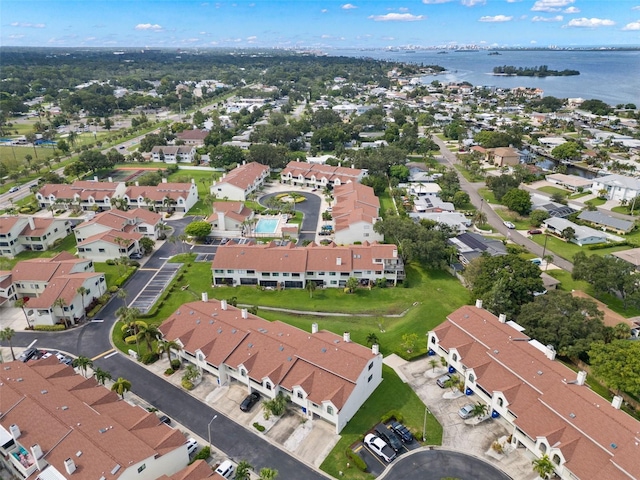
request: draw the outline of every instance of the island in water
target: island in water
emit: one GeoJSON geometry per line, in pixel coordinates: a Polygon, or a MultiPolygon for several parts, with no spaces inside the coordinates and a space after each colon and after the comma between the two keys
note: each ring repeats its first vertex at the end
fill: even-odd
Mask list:
{"type": "Polygon", "coordinates": [[[498,66],[493,68],[493,75],[510,76],[523,76],[536,77],[559,76],[567,76],[580,75],[580,71],[568,69],[562,70],[551,70],[545,65],[533,67],[518,67],[505,65],[503,66],[498,66]]]}

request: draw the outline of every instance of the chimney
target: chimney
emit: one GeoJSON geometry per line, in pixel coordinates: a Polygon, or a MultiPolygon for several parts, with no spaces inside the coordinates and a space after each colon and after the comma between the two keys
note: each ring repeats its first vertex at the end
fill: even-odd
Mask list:
{"type": "Polygon", "coordinates": [[[475,304],[476,308],[477,308],[481,309],[483,304],[483,301],[481,299],[477,299],[475,304]]]}
{"type": "Polygon", "coordinates": [[[108,182],[111,183],[113,182],[112,177],[108,177],[108,182]]]}
{"type": "Polygon", "coordinates": [[[94,174],[93,180],[94,182],[98,182],[99,181],[98,176],[95,176],[94,174]]]}
{"type": "Polygon", "coordinates": [[[576,384],[579,385],[584,385],[586,380],[587,374],[587,372],[585,371],[579,371],[577,375],[577,380],[576,384]]]}
{"type": "Polygon", "coordinates": [[[350,333],[348,332],[344,332],[343,335],[343,341],[347,343],[351,342],[350,341],[350,333]]]}
{"type": "Polygon", "coordinates": [[[311,333],[314,334],[318,332],[318,323],[312,323],[311,328],[311,333]]]}
{"type": "Polygon", "coordinates": [[[244,307],[241,311],[241,317],[244,319],[248,319],[248,310],[245,308],[244,307]]]}
{"type": "Polygon", "coordinates": [[[44,459],[42,450],[39,444],[35,444],[30,448],[32,457],[35,459],[36,466],[39,471],[41,471],[49,465],[44,459]]]}
{"type": "Polygon", "coordinates": [[[162,178],[162,183],[166,183],[165,184],[167,183],[167,178],[162,178]]]}
{"type": "Polygon", "coordinates": [[[64,462],[64,464],[67,474],[71,475],[75,472],[76,468],[76,466],[74,462],[71,458],[67,458],[64,462]]]}
{"type": "Polygon", "coordinates": [[[220,306],[222,310],[227,310],[227,301],[223,299],[221,300],[220,301],[220,306]]]}
{"type": "Polygon", "coordinates": [[[549,344],[550,345],[546,345],[545,354],[550,360],[555,360],[556,354],[556,352],[554,346],[549,344]]]}
{"type": "Polygon", "coordinates": [[[500,323],[506,323],[506,314],[501,314],[500,313],[499,318],[500,323]]]}
{"type": "Polygon", "coordinates": [[[135,186],[138,187],[139,187],[139,181],[135,181],[135,186]]]}
{"type": "Polygon", "coordinates": [[[336,265],[340,266],[341,264],[342,266],[342,262],[341,257],[337,257],[336,260],[336,265]]]}
{"type": "Polygon", "coordinates": [[[614,408],[618,410],[621,408],[623,398],[621,396],[617,395],[615,396],[614,396],[611,403],[613,407],[614,408]]]}
{"type": "Polygon", "coordinates": [[[193,184],[195,184],[195,180],[193,177],[191,180],[192,185],[193,184]]]}
{"type": "Polygon", "coordinates": [[[208,294],[207,292],[203,292],[201,298],[202,298],[202,302],[208,302],[208,294]]]}
{"type": "Polygon", "coordinates": [[[373,344],[372,347],[372,354],[374,355],[378,355],[379,353],[379,345],[377,344],[373,344]]]}
{"type": "Polygon", "coordinates": [[[10,432],[14,440],[16,440],[21,436],[21,432],[19,428],[16,424],[12,424],[11,426],[10,424],[10,432]]]}
{"type": "Polygon", "coordinates": [[[35,230],[35,225],[34,218],[31,216],[29,216],[28,219],[28,223],[31,230],[35,230]]]}

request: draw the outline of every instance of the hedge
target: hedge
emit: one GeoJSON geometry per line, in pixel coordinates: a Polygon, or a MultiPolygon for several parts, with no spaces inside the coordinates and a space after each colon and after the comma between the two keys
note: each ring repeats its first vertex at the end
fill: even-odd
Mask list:
{"type": "Polygon", "coordinates": [[[404,418],[401,412],[400,412],[396,410],[391,410],[381,416],[381,423],[387,423],[389,420],[394,419],[399,422],[403,422],[404,418]]]}
{"type": "Polygon", "coordinates": [[[129,336],[128,336],[124,339],[125,343],[129,345],[136,344],[137,340],[137,336],[135,335],[131,335],[129,336]]]}
{"type": "Polygon", "coordinates": [[[57,325],[36,325],[32,328],[36,331],[61,331],[65,330],[65,325],[59,324],[55,324],[57,325]]]}
{"type": "Polygon", "coordinates": [[[146,365],[153,363],[159,359],[159,355],[157,353],[153,352],[148,352],[144,354],[143,354],[140,359],[141,363],[145,364],[146,365]]]}
{"type": "Polygon", "coordinates": [[[345,452],[348,459],[352,462],[355,467],[364,472],[366,472],[367,468],[367,466],[364,460],[359,456],[349,447],[347,447],[346,452],[345,452]]]}
{"type": "Polygon", "coordinates": [[[253,425],[253,427],[257,429],[258,431],[263,432],[266,430],[266,427],[262,425],[257,422],[254,422],[253,425]]]}
{"type": "Polygon", "coordinates": [[[592,250],[596,250],[620,246],[629,246],[632,248],[636,248],[637,246],[636,244],[628,240],[622,240],[624,241],[606,243],[602,243],[587,245],[587,249],[592,250]]]}

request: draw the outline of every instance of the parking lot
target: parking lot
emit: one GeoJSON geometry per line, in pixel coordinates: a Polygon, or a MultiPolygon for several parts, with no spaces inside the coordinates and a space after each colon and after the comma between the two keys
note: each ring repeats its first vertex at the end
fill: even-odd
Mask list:
{"type": "MultiPolygon", "coordinates": [[[[404,454],[421,446],[419,442],[414,439],[411,441],[405,442],[401,441],[397,450],[394,449],[396,457],[389,463],[379,456],[367,445],[363,442],[360,442],[353,447],[353,451],[364,460],[367,466],[367,472],[376,477],[382,474],[389,464],[392,464],[404,454]]],[[[373,428],[377,427],[387,429],[387,426],[383,424],[378,424],[373,428]]],[[[379,436],[374,429],[370,432],[379,437],[379,436]]]]}
{"type": "Polygon", "coordinates": [[[134,299],[129,306],[137,308],[142,313],[147,313],[151,308],[164,290],[177,274],[177,272],[182,265],[181,263],[165,263],[156,273],[139,294],[134,299]]]}

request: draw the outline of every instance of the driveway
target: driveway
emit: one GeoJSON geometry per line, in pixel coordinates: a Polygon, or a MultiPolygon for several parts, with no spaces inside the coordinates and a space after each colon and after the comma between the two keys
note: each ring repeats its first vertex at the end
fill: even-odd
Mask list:
{"type": "Polygon", "coordinates": [[[322,202],[321,196],[314,193],[294,189],[288,190],[284,190],[267,194],[259,199],[260,204],[264,206],[265,201],[270,198],[280,194],[294,192],[305,197],[306,201],[296,204],[295,209],[303,213],[303,221],[301,227],[299,238],[299,244],[306,240],[315,241],[322,202]]]}

